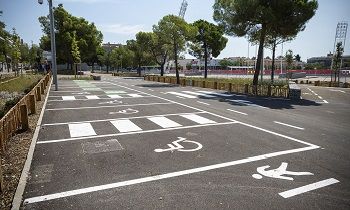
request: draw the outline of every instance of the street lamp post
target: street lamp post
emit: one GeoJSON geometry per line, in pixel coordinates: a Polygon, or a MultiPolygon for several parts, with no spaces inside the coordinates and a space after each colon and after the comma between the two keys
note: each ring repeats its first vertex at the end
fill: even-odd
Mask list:
{"type": "MultiPolygon", "coordinates": [[[[56,54],[56,47],[55,40],[54,23],[54,18],[52,4],[52,0],[48,0],[49,5],[50,23],[50,29],[51,45],[51,49],[52,65],[53,79],[55,86],[55,91],[58,91],[57,73],[56,54]]],[[[39,4],[43,4],[43,0],[38,0],[38,2],[39,4]]]]}

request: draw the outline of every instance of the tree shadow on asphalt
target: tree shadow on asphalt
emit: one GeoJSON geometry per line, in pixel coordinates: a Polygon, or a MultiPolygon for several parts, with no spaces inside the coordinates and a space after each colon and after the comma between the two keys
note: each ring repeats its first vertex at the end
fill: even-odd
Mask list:
{"type": "Polygon", "coordinates": [[[235,106],[260,106],[272,109],[295,109],[295,106],[301,106],[305,107],[310,106],[318,107],[323,105],[314,101],[303,99],[298,100],[294,100],[282,98],[274,98],[256,97],[241,95],[234,95],[234,93],[232,97],[223,97],[207,98],[209,97],[198,96],[198,98],[203,99],[210,100],[214,100],[225,103],[235,106]]]}

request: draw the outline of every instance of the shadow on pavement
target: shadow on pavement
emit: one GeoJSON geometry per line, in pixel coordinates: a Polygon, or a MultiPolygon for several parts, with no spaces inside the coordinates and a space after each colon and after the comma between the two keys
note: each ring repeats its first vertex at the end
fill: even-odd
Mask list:
{"type": "Polygon", "coordinates": [[[155,84],[148,84],[134,85],[137,86],[151,88],[162,88],[173,87],[177,87],[180,85],[175,84],[171,84],[163,83],[157,84],[157,83],[155,84]]]}

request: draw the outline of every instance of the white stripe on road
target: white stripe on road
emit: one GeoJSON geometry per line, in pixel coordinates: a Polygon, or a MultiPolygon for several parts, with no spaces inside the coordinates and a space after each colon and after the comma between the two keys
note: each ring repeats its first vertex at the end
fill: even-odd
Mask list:
{"type": "Polygon", "coordinates": [[[212,95],[220,96],[227,97],[231,97],[235,95],[232,94],[218,93],[217,92],[209,91],[197,91],[199,92],[212,95]]]}
{"type": "Polygon", "coordinates": [[[180,115],[180,116],[195,122],[199,124],[209,124],[216,123],[216,122],[206,118],[199,116],[195,114],[186,114],[184,115],[180,115]]]}
{"type": "Polygon", "coordinates": [[[198,101],[197,102],[202,104],[207,105],[209,106],[210,104],[204,102],[198,101]]]}
{"type": "Polygon", "coordinates": [[[181,125],[176,122],[169,119],[165,117],[152,117],[147,119],[149,119],[149,120],[162,127],[162,128],[166,128],[179,127],[183,125],[181,125]]]}
{"type": "Polygon", "coordinates": [[[176,97],[181,99],[185,99],[185,98],[180,96],[176,96],[176,97]]]}
{"type": "Polygon", "coordinates": [[[114,95],[116,94],[112,95],[106,95],[109,97],[113,99],[116,98],[124,98],[122,96],[118,95],[114,95]]]}
{"type": "Polygon", "coordinates": [[[328,101],[327,100],[323,100],[324,103],[328,104],[328,101]]]}
{"type": "Polygon", "coordinates": [[[75,96],[62,96],[62,100],[76,100],[75,96]]]}
{"type": "Polygon", "coordinates": [[[186,94],[175,92],[168,92],[168,93],[179,96],[187,98],[198,98],[195,96],[186,94]]]}
{"type": "Polygon", "coordinates": [[[182,91],[182,92],[194,95],[206,97],[211,98],[215,97],[215,96],[203,93],[196,92],[190,91],[182,91]]]}
{"type": "Polygon", "coordinates": [[[131,97],[144,97],[142,95],[136,94],[127,94],[131,97]]]}
{"type": "Polygon", "coordinates": [[[294,189],[279,193],[279,195],[283,197],[284,198],[289,198],[294,196],[297,195],[314,190],[331,185],[339,182],[337,179],[331,178],[329,179],[328,179],[314,183],[300,187],[294,189]]]}
{"type": "Polygon", "coordinates": [[[332,89],[329,91],[338,92],[347,93],[345,91],[341,90],[336,90],[332,89]]]}
{"type": "Polygon", "coordinates": [[[68,124],[69,128],[70,135],[73,139],[75,137],[79,137],[90,136],[97,135],[94,130],[91,124],[89,123],[82,123],[78,124],[68,124]]]}
{"type": "Polygon", "coordinates": [[[301,130],[304,130],[304,128],[292,125],[280,122],[276,121],[274,121],[274,123],[286,126],[294,128],[301,130]]]}
{"type": "Polygon", "coordinates": [[[86,99],[101,99],[96,95],[89,95],[84,97],[88,98],[86,99]]]}
{"type": "Polygon", "coordinates": [[[141,131],[142,129],[135,124],[129,120],[125,119],[126,120],[119,120],[111,121],[112,124],[121,132],[128,132],[137,131],[141,131]]]}
{"type": "Polygon", "coordinates": [[[319,99],[324,99],[320,96],[318,96],[319,99]]]}
{"type": "Polygon", "coordinates": [[[235,110],[229,109],[226,110],[233,112],[244,115],[249,115],[246,113],[240,112],[235,110]]]}
{"type": "Polygon", "coordinates": [[[262,106],[258,105],[246,100],[226,100],[229,101],[234,102],[239,104],[243,104],[244,105],[257,107],[266,109],[267,107],[262,106]]]}

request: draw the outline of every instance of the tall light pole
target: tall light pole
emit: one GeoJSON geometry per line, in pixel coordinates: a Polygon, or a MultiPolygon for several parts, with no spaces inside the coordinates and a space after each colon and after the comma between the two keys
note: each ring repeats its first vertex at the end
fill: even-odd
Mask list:
{"type": "MultiPolygon", "coordinates": [[[[48,0],[49,5],[50,23],[50,31],[51,45],[51,49],[52,65],[53,79],[55,86],[55,91],[58,91],[57,73],[56,54],[56,48],[55,39],[54,22],[54,18],[52,4],[52,0],[48,0]]],[[[38,0],[39,5],[40,4],[43,4],[43,0],[38,0]]]]}

